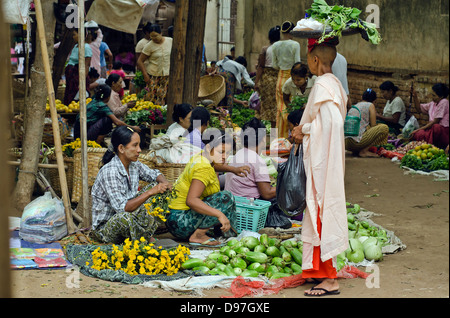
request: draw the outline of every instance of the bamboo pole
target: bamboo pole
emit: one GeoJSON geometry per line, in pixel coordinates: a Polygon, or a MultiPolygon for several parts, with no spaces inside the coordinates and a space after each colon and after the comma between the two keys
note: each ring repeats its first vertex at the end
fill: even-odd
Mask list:
{"type": "Polygon", "coordinates": [[[49,99],[50,109],[55,146],[55,150],[61,187],[62,197],[65,210],[66,221],[69,234],[75,231],[75,226],[72,217],[72,210],[70,205],[69,194],[64,166],[64,161],[62,152],[61,139],[57,114],[54,89],[52,79],[45,34],[42,10],[41,0],[34,0],[35,7],[36,19],[41,47],[44,67],[46,81],[49,99]]]}
{"type": "Polygon", "coordinates": [[[82,183],[82,215],[84,220],[83,227],[90,227],[91,220],[89,211],[88,174],[87,145],[87,125],[86,102],[86,73],[85,50],[85,30],[84,26],[85,16],[85,6],[84,1],[78,1],[78,21],[79,31],[78,35],[79,61],[79,94],[80,116],[80,128],[81,150],[81,161],[82,183]]]}
{"type": "Polygon", "coordinates": [[[12,183],[13,177],[8,166],[6,165],[7,155],[7,149],[9,146],[7,139],[9,126],[8,119],[10,115],[9,103],[13,103],[9,99],[11,86],[8,77],[11,77],[10,64],[10,59],[7,58],[10,53],[9,49],[9,45],[4,45],[11,40],[7,37],[7,29],[11,26],[5,23],[3,13],[3,0],[0,3],[0,43],[4,43],[0,47],[0,84],[0,112],[0,171],[2,171],[2,182],[0,182],[0,201],[2,205],[0,212],[0,298],[9,298],[12,296],[11,287],[11,269],[9,251],[10,233],[8,223],[8,216],[11,211],[10,206],[12,183]]]}

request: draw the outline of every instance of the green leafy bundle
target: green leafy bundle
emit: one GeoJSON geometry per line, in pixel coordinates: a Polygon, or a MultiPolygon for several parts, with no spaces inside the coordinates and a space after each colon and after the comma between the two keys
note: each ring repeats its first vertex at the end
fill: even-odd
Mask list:
{"type": "Polygon", "coordinates": [[[359,28],[364,39],[376,45],[381,42],[381,38],[375,25],[364,21],[359,18],[361,11],[360,9],[347,7],[336,5],[331,7],[323,0],[314,0],[310,9],[306,10],[306,13],[312,18],[324,25],[324,31],[322,36],[319,40],[319,44],[331,37],[341,36],[343,30],[347,28],[359,28]]]}
{"type": "Polygon", "coordinates": [[[286,111],[288,113],[290,113],[296,110],[304,108],[308,100],[308,98],[307,97],[295,96],[292,100],[290,104],[287,106],[286,111]]]}

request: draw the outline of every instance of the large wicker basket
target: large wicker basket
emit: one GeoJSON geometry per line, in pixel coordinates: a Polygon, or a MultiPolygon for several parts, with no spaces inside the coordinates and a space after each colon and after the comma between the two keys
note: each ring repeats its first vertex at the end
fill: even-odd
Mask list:
{"type": "Polygon", "coordinates": [[[158,158],[163,159],[160,157],[155,156],[154,150],[143,157],[143,159],[149,162],[153,163],[152,169],[155,169],[160,171],[166,178],[170,183],[174,184],[183,172],[187,164],[169,163],[166,162],[162,163],[158,162],[158,158]]]}
{"type": "MultiPolygon", "coordinates": [[[[67,186],[70,195],[72,193],[73,187],[74,165],[74,158],[64,157],[64,165],[67,166],[67,170],[65,170],[66,174],[67,186]]],[[[58,169],[49,169],[48,174],[49,182],[56,194],[61,197],[62,195],[59,173],[58,169]]],[[[57,164],[57,161],[55,155],[48,159],[50,164],[57,164]]]]}
{"type": "MultiPolygon", "coordinates": [[[[88,148],[87,156],[88,162],[88,187],[92,187],[96,179],[98,173],[101,167],[101,162],[103,157],[107,150],[106,148],[88,148]]],[[[81,159],[81,149],[75,149],[74,154],[73,178],[72,201],[76,203],[80,200],[82,193],[82,182],[81,159]]],[[[138,160],[142,163],[150,167],[150,168],[154,168],[154,161],[141,154],[138,160]]],[[[145,184],[143,181],[140,185],[142,188],[145,184]]]]}
{"type": "MultiPolygon", "coordinates": [[[[88,179],[88,186],[91,187],[94,183],[100,168],[101,161],[104,155],[107,150],[106,148],[92,148],[90,146],[87,150],[87,157],[88,179]]],[[[73,185],[72,198],[72,202],[78,203],[80,199],[82,194],[82,186],[83,182],[82,177],[82,166],[81,149],[77,149],[73,151],[74,159],[73,185]]]]}
{"type": "Polygon", "coordinates": [[[219,75],[207,75],[200,78],[199,94],[198,95],[199,100],[212,100],[217,107],[221,100],[225,97],[226,93],[226,85],[225,78],[219,75]]]}

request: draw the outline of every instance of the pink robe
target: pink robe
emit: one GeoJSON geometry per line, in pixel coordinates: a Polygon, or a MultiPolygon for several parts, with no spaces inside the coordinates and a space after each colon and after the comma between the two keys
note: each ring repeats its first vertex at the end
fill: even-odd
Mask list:
{"type": "Polygon", "coordinates": [[[344,179],[345,169],[345,152],[344,123],[346,112],[347,96],[341,83],[333,74],[327,73],[317,78],[301,121],[303,135],[305,134],[303,142],[305,171],[307,177],[306,192],[307,204],[302,229],[303,251],[303,270],[313,269],[313,256],[314,246],[320,246],[321,253],[320,257],[322,262],[333,259],[333,266],[336,267],[336,256],[348,248],[348,230],[344,179]],[[320,208],[320,217],[322,224],[321,239],[317,230],[317,224],[318,208],[320,208]]]}

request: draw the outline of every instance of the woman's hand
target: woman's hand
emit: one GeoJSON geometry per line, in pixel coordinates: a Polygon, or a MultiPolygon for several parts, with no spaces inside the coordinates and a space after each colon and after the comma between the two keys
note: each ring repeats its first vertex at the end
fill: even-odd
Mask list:
{"type": "Polygon", "coordinates": [[[130,128],[134,130],[134,132],[139,133],[141,132],[141,128],[138,126],[129,126],[130,128]]]}
{"type": "Polygon", "coordinates": [[[249,166],[243,166],[239,167],[233,167],[232,172],[233,173],[238,176],[241,177],[245,177],[250,173],[251,169],[249,166]]]}
{"type": "Polygon", "coordinates": [[[229,219],[222,213],[221,212],[221,216],[218,217],[219,222],[222,224],[221,230],[225,233],[229,231],[231,229],[231,225],[229,219]]]}
{"type": "Polygon", "coordinates": [[[292,131],[292,138],[293,138],[295,143],[300,144],[303,142],[304,134],[302,132],[303,125],[299,125],[301,126],[296,126],[292,131]]]}
{"type": "Polygon", "coordinates": [[[169,188],[170,185],[167,183],[160,183],[158,184],[149,191],[152,191],[153,193],[153,195],[162,194],[166,192],[169,188]]]}
{"type": "Polygon", "coordinates": [[[151,80],[147,73],[145,72],[143,76],[144,77],[144,81],[147,82],[145,83],[149,85],[151,81],[151,80]]]}
{"type": "Polygon", "coordinates": [[[135,107],[137,102],[135,101],[131,101],[127,103],[127,107],[130,108],[134,108],[135,107]]]}

